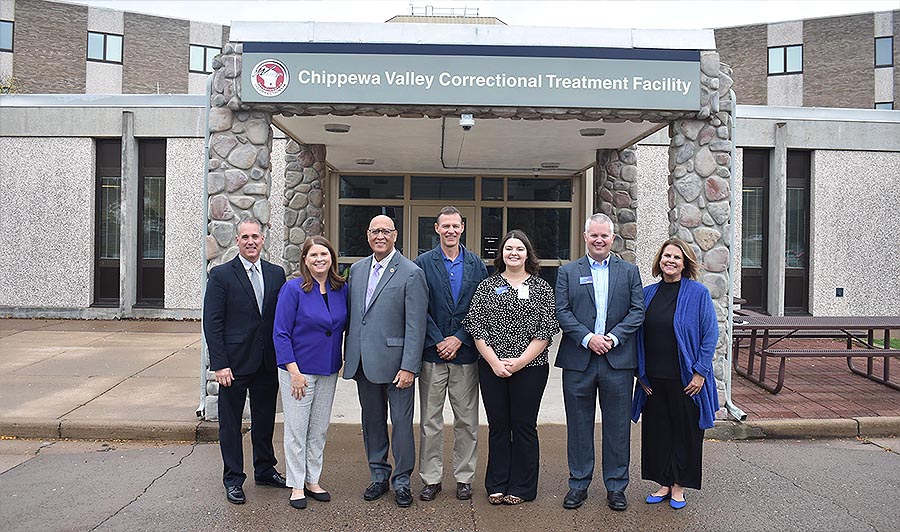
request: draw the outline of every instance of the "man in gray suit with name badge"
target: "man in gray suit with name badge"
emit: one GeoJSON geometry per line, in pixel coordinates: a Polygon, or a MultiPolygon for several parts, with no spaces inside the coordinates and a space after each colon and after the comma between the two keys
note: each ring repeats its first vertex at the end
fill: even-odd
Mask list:
{"type": "Polygon", "coordinates": [[[395,250],[397,234],[393,219],[380,214],[372,219],[367,230],[368,243],[374,254],[357,262],[350,269],[349,327],[345,345],[345,360],[343,378],[356,380],[361,411],[364,444],[369,464],[371,483],[365,491],[364,499],[372,502],[389,491],[389,480],[395,491],[395,501],[399,507],[409,507],[412,503],[410,477],[415,465],[415,447],[413,434],[414,380],[420,370],[426,329],[428,294],[424,273],[414,264],[395,250]],[[389,444],[394,452],[394,475],[388,459],[389,444]],[[391,415],[392,432],[389,443],[387,427],[388,407],[391,415]]]}
{"type": "Polygon", "coordinates": [[[564,334],[559,347],[555,365],[563,369],[563,392],[567,423],[567,444],[569,472],[569,490],[562,505],[568,509],[578,508],[587,498],[587,490],[592,480],[595,460],[594,445],[594,425],[598,394],[602,417],[602,469],[609,508],[621,511],[628,507],[624,492],[629,482],[630,440],[630,414],[637,355],[635,333],[644,320],[644,303],[640,274],[636,266],[610,254],[614,233],[612,220],[604,214],[595,214],[586,220],[584,235],[587,255],[560,268],[555,292],[557,316],[564,334]]]}

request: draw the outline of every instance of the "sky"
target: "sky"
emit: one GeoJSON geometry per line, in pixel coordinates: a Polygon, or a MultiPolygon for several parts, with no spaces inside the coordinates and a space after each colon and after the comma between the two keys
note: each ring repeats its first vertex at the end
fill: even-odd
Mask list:
{"type": "Polygon", "coordinates": [[[69,2],[206,22],[229,24],[234,20],[259,21],[383,22],[396,15],[409,15],[412,7],[420,11],[431,5],[436,10],[467,8],[469,14],[497,17],[508,25],[613,28],[676,29],[713,28],[877,11],[900,10],[900,0],[656,0],[536,1],[508,0],[479,1],[433,0],[366,1],[330,0],[64,0],[69,2]]]}

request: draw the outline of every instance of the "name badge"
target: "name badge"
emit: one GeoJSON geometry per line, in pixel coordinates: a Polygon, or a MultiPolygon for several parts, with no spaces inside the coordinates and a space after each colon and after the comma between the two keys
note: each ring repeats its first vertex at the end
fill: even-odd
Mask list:
{"type": "Polygon", "coordinates": [[[521,299],[525,300],[529,299],[529,286],[527,285],[522,285],[518,287],[518,298],[521,299]]]}
{"type": "Polygon", "coordinates": [[[593,284],[593,277],[591,276],[584,276],[579,278],[579,284],[582,285],[589,284],[593,284]]]}
{"type": "Polygon", "coordinates": [[[502,287],[498,287],[494,290],[496,295],[500,295],[505,293],[508,291],[509,287],[505,286],[500,286],[502,287]]]}

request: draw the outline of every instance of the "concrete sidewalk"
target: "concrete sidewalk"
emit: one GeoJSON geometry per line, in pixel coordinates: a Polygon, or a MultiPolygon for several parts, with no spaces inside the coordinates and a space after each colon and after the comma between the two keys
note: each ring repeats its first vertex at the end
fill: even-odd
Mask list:
{"type": "MultiPolygon", "coordinates": [[[[200,326],[199,322],[44,320],[0,319],[0,436],[24,438],[205,441],[217,440],[217,424],[198,420],[195,413],[200,401],[200,326]]],[[[752,416],[745,424],[722,420],[706,436],[713,439],[841,437],[872,437],[900,435],[900,416],[873,416],[844,409],[845,415],[832,418],[769,419],[752,416]]],[[[541,425],[565,425],[561,386],[561,371],[552,369],[538,420],[541,425]]],[[[340,379],[331,422],[338,424],[359,425],[359,407],[354,383],[340,379]]],[[[900,393],[851,375],[847,377],[888,391],[890,400],[900,393]]],[[[789,396],[781,394],[764,398],[776,402],[789,396]]],[[[452,419],[448,406],[444,418],[452,419]]],[[[482,424],[486,424],[482,408],[482,424]]]]}

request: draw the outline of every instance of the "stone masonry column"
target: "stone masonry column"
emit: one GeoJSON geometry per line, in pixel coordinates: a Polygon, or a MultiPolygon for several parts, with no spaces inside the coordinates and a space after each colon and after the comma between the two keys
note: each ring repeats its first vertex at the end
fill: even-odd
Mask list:
{"type": "Polygon", "coordinates": [[[729,93],[732,83],[729,67],[720,64],[718,53],[705,51],[701,56],[701,109],[696,118],[675,120],[669,127],[670,142],[668,167],[670,172],[668,193],[669,215],[669,235],[678,237],[689,243],[696,253],[701,267],[700,280],[709,290],[715,305],[719,326],[719,339],[713,365],[719,388],[720,403],[724,406],[724,392],[725,372],[730,371],[726,363],[727,346],[731,343],[727,328],[728,298],[732,296],[728,283],[728,269],[731,259],[731,230],[730,215],[733,106],[729,93]]]}
{"type": "MultiPolygon", "coordinates": [[[[214,72],[210,100],[209,129],[210,134],[207,187],[208,212],[206,246],[207,269],[226,262],[239,255],[235,240],[237,223],[244,218],[255,217],[262,225],[263,234],[267,236],[270,217],[269,195],[271,184],[272,117],[270,112],[245,110],[239,100],[241,65],[240,45],[234,46],[229,43],[213,61],[214,72]]],[[[206,419],[217,419],[217,399],[218,387],[213,372],[207,371],[205,410],[206,419]]],[[[268,257],[265,249],[262,256],[268,257]]]]}
{"type": "Polygon", "coordinates": [[[621,150],[598,150],[597,155],[598,181],[596,188],[598,195],[595,199],[595,205],[599,205],[600,211],[609,216],[615,224],[615,239],[611,250],[623,259],[633,264],[636,262],[636,251],[637,223],[636,219],[637,197],[637,161],[634,145],[621,150]]]}
{"type": "Polygon", "coordinates": [[[287,144],[285,158],[286,162],[284,200],[284,247],[283,258],[289,274],[297,270],[301,254],[301,248],[307,237],[324,234],[325,223],[324,210],[326,178],[327,174],[325,145],[302,145],[291,139],[287,144]]]}

